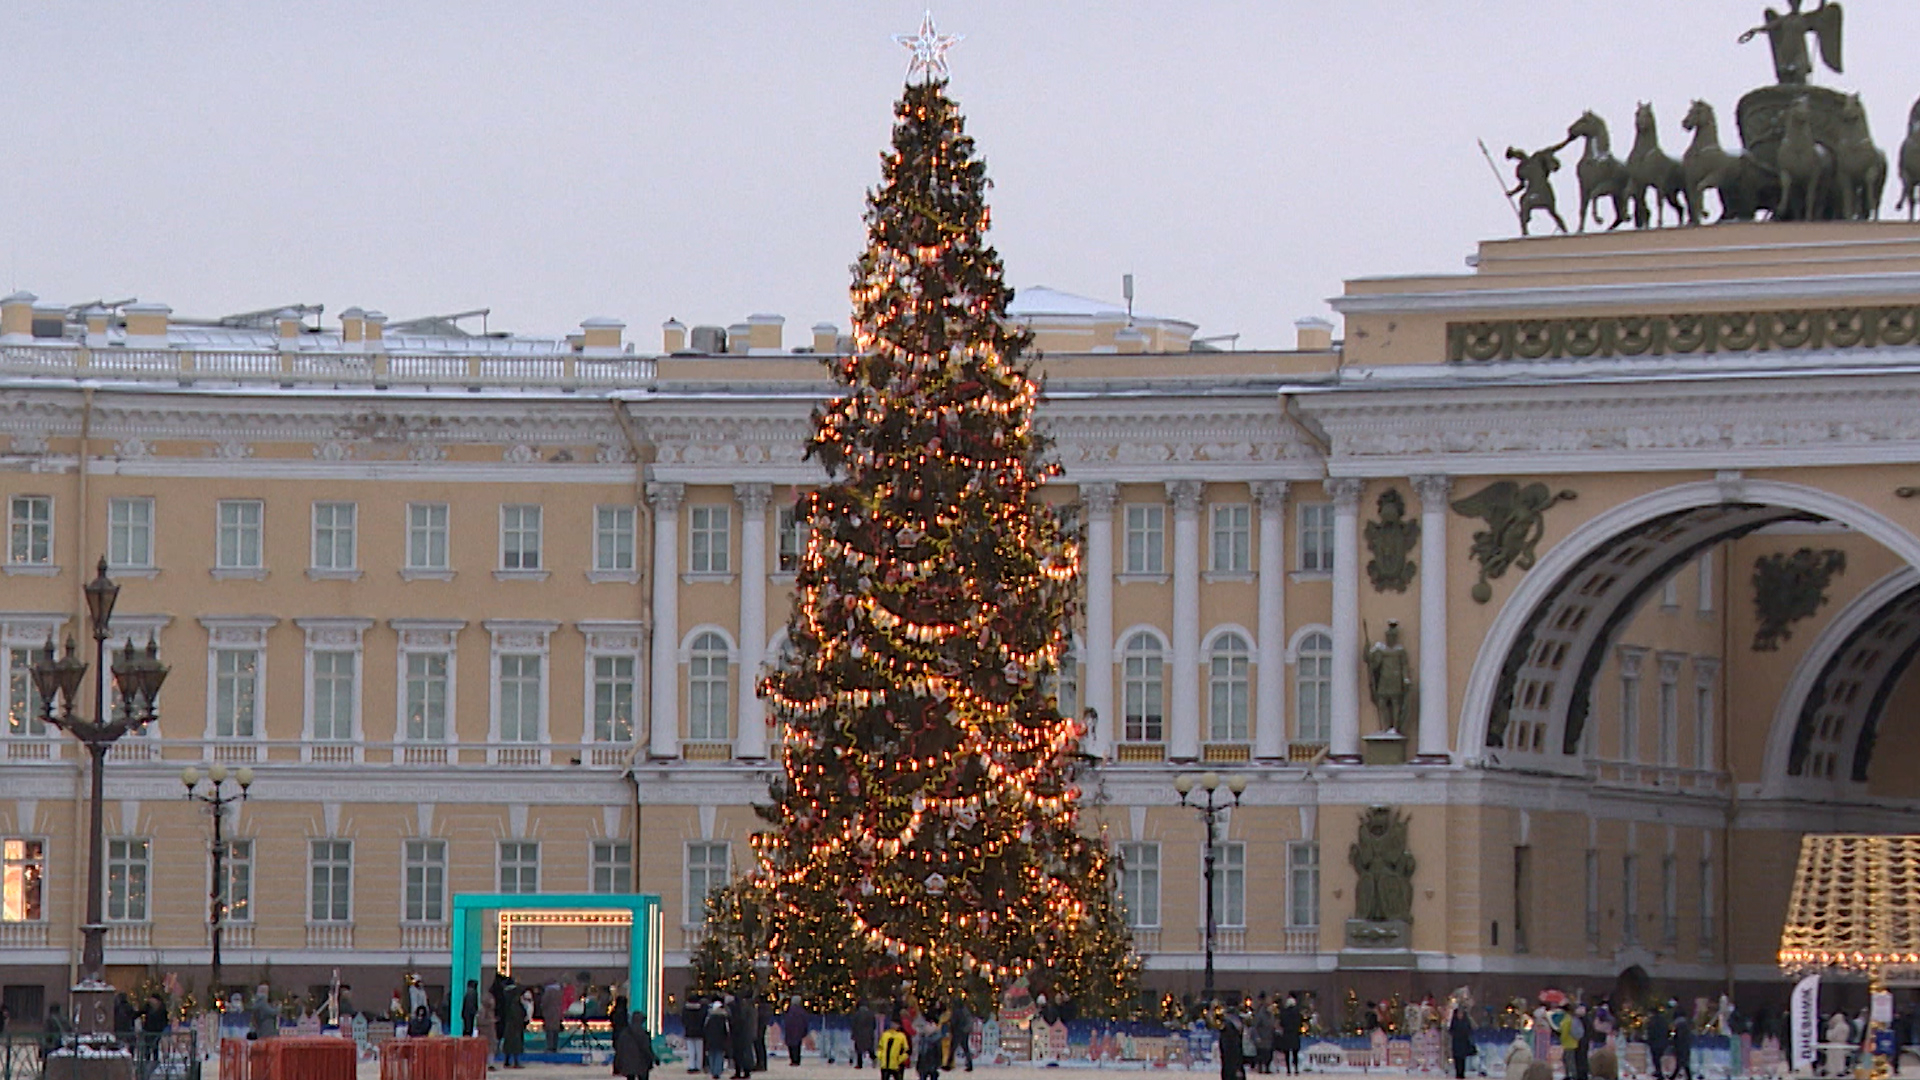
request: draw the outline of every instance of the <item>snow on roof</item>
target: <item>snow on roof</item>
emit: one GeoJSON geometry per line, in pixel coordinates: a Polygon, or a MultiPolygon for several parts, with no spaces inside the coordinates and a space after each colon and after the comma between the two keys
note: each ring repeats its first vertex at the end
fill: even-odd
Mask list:
{"type": "MultiPolygon", "coordinates": [[[[1125,305],[1082,296],[1040,285],[1017,289],[1008,309],[1008,315],[1017,318],[1054,317],[1089,318],[1105,316],[1126,318],[1128,314],[1125,305]]],[[[1136,309],[1132,314],[1134,321],[1174,323],[1190,326],[1197,325],[1187,321],[1142,312],[1136,309]]]]}

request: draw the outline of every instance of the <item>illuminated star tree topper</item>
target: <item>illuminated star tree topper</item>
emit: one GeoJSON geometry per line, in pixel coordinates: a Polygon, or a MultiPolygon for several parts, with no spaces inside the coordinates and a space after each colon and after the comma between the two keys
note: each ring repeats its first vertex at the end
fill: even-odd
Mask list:
{"type": "Polygon", "coordinates": [[[960,35],[942,35],[937,32],[930,9],[925,13],[918,33],[911,35],[894,35],[893,40],[909,50],[911,54],[906,80],[926,82],[945,78],[950,74],[945,53],[965,39],[960,35]]]}

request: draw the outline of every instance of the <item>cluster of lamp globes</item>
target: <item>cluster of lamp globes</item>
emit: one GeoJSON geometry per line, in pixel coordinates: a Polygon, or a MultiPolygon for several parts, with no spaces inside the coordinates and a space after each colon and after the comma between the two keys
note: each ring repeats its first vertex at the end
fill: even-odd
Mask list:
{"type": "MultiPolygon", "coordinates": [[[[1173,785],[1183,804],[1187,802],[1189,796],[1197,786],[1210,795],[1223,785],[1222,779],[1218,773],[1210,771],[1200,774],[1180,774],[1174,778],[1173,785]]],[[[1247,776],[1236,774],[1225,778],[1224,785],[1237,804],[1248,785],[1247,776]]]]}
{"type": "MultiPolygon", "coordinates": [[[[230,776],[226,765],[217,763],[209,768],[205,777],[211,784],[215,793],[230,776]]],[[[203,776],[196,767],[188,766],[180,774],[180,779],[190,795],[194,794],[203,776]]],[[[243,766],[233,773],[232,777],[237,783],[243,795],[250,787],[254,780],[253,769],[243,766]]]]}

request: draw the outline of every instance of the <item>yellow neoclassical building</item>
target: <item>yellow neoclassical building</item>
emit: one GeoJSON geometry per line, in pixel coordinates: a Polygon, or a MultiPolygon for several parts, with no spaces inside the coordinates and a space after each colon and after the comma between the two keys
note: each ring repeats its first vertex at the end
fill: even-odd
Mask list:
{"type": "MultiPolygon", "coordinates": [[[[1913,657],[1920,648],[1920,227],[1879,224],[1741,226],[1486,243],[1466,275],[1353,281],[1334,303],[1346,327],[1308,318],[1292,351],[1218,351],[1186,323],[1039,288],[1021,292],[1015,314],[1035,328],[1048,392],[1041,413],[1066,473],[1050,497],[1078,504],[1087,539],[1085,597],[1071,665],[1054,682],[1066,708],[1092,710],[1096,819],[1124,856],[1124,894],[1153,987],[1198,990],[1204,943],[1201,818],[1178,804],[1175,777],[1207,769],[1248,782],[1224,823],[1214,882],[1218,984],[1229,989],[1439,993],[1466,982],[1488,996],[1554,982],[1608,993],[1623,974],[1759,998],[1781,986],[1772,960],[1800,832],[1912,830],[1916,806],[1913,657]],[[1354,846],[1363,814],[1382,805],[1407,820],[1412,919],[1385,931],[1357,923],[1354,846]],[[1390,625],[1403,648],[1398,698],[1370,685],[1390,625]]],[[[169,970],[205,986],[209,860],[206,811],[182,798],[181,768],[250,765],[257,782],[229,821],[227,978],[305,990],[339,970],[367,1005],[416,968],[443,983],[452,892],[654,891],[667,901],[670,981],[698,941],[704,892],[743,869],[779,741],[751,687],[780,644],[800,535],[789,507],[821,474],[802,452],[841,328],[822,324],[796,349],[776,315],[718,328],[667,323],[656,351],[604,318],[553,340],[470,331],[468,321],[294,309],[194,321],[154,304],[72,308],[19,294],[0,302],[0,490],[9,514],[0,626],[8,721],[0,754],[0,981],[16,1016],[31,1015],[67,981],[77,960],[86,779],[75,747],[37,723],[25,668],[31,648],[85,628],[80,589],[103,552],[122,586],[114,637],[155,635],[171,671],[154,728],[115,749],[107,774],[108,962],[120,979],[169,970]]],[[[623,940],[608,930],[521,931],[521,970],[613,972],[623,940]]]]}

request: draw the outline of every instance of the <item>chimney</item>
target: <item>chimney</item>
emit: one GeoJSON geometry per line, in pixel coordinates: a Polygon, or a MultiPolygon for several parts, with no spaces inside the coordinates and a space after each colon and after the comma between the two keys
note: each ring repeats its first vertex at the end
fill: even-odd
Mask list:
{"type": "Polygon", "coordinates": [[[1136,327],[1128,326],[1115,332],[1114,341],[1117,352],[1123,354],[1139,354],[1147,351],[1147,335],[1136,327]]]}
{"type": "Polygon", "coordinates": [[[626,324],[618,319],[607,317],[593,317],[582,321],[582,354],[587,357],[606,358],[621,356],[623,348],[623,334],[626,324]]]}
{"type": "Polygon", "coordinates": [[[32,332],[35,339],[56,340],[63,340],[65,336],[67,310],[64,306],[54,303],[38,303],[33,306],[32,332]]]}
{"type": "Polygon", "coordinates": [[[363,314],[364,332],[363,348],[367,351],[384,351],[385,346],[383,338],[384,328],[389,316],[377,311],[368,311],[363,314]]]}
{"type": "Polygon", "coordinates": [[[361,351],[365,338],[365,311],[357,306],[353,306],[341,312],[340,316],[343,351],[351,352],[361,351]]]}
{"type": "Polygon", "coordinates": [[[823,322],[812,326],[812,351],[817,354],[837,355],[839,334],[837,325],[823,322]]]}
{"type": "Polygon", "coordinates": [[[690,343],[690,350],[695,353],[705,355],[718,355],[730,352],[727,329],[716,326],[696,326],[691,330],[690,343]]]}
{"type": "Polygon", "coordinates": [[[283,309],[275,315],[275,326],[279,349],[283,352],[298,351],[300,337],[305,329],[300,314],[292,309],[283,309]]]}
{"type": "Polygon", "coordinates": [[[750,323],[736,323],[728,327],[726,341],[728,354],[744,355],[750,352],[752,327],[750,323]]]}
{"type": "Polygon", "coordinates": [[[0,340],[9,343],[29,343],[32,338],[33,305],[39,297],[29,292],[19,291],[0,300],[0,340]]]}
{"type": "Polygon", "coordinates": [[[131,348],[165,348],[168,343],[168,326],[172,309],[163,303],[149,303],[130,304],[123,309],[126,325],[126,345],[131,348]]]}
{"type": "Polygon", "coordinates": [[[1334,324],[1326,319],[1315,317],[1307,317],[1296,321],[1297,342],[1296,347],[1299,352],[1323,352],[1332,350],[1334,324]]]}
{"type": "Polygon", "coordinates": [[[773,314],[754,314],[749,317],[748,352],[755,354],[776,354],[783,350],[783,337],[784,317],[773,314]]]}
{"type": "Polygon", "coordinates": [[[687,336],[687,327],[675,318],[671,318],[662,324],[663,352],[670,355],[680,353],[686,350],[687,336]]]}
{"type": "Polygon", "coordinates": [[[110,316],[111,312],[103,306],[96,304],[88,307],[83,314],[86,328],[85,342],[88,347],[94,349],[106,347],[109,343],[110,316]]]}

